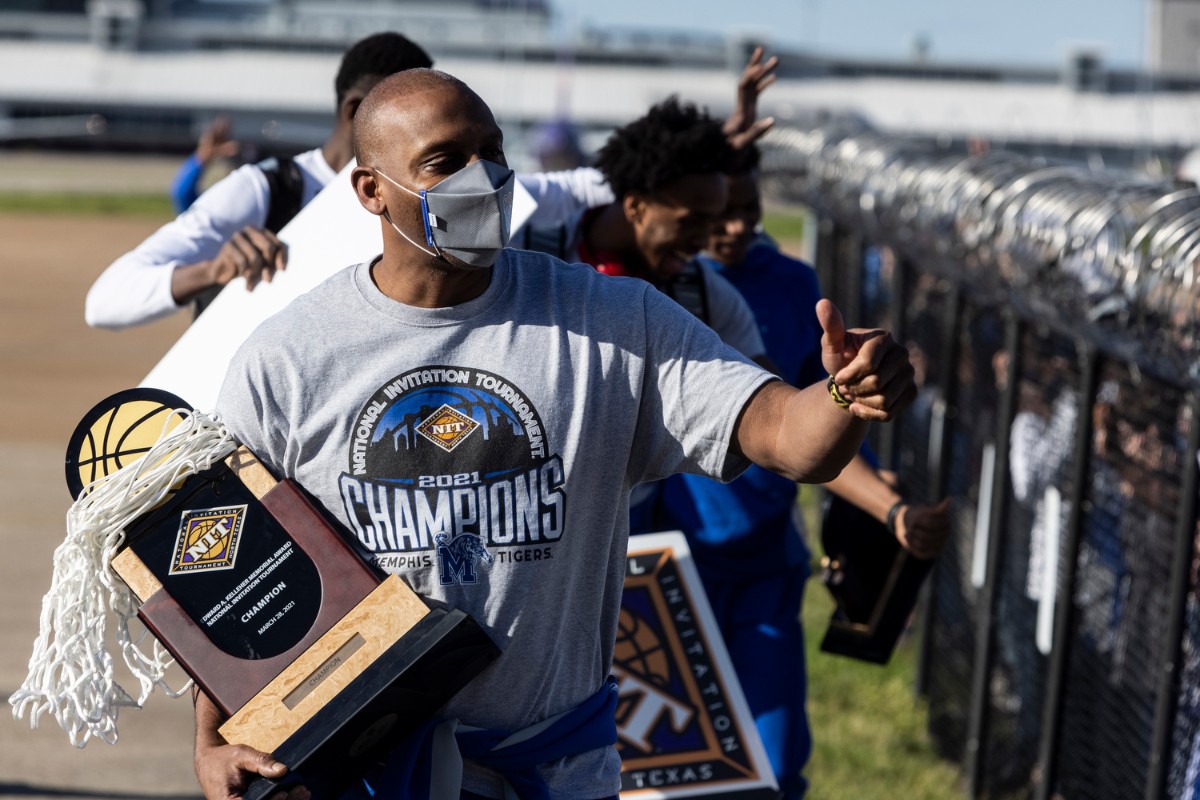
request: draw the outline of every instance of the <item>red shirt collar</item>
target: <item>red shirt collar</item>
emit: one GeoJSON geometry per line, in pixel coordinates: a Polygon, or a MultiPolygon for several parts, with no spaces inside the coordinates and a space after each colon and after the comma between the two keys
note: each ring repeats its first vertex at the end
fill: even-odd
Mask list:
{"type": "Polygon", "coordinates": [[[591,265],[599,272],[603,274],[618,276],[624,276],[630,274],[619,256],[611,251],[598,249],[594,249],[587,243],[585,234],[590,223],[604,208],[594,208],[586,211],[581,217],[579,228],[581,233],[578,244],[578,253],[582,262],[591,265]]]}

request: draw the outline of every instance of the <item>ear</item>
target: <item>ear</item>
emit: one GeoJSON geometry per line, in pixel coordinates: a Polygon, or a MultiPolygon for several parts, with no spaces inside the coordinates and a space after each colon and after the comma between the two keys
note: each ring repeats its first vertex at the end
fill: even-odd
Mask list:
{"type": "Polygon", "coordinates": [[[646,199],[639,195],[634,193],[628,193],[622,199],[622,207],[626,220],[632,224],[641,224],[646,210],[646,199]]]}
{"type": "Polygon", "coordinates": [[[356,89],[350,89],[342,98],[337,107],[337,120],[338,124],[351,125],[353,121],[358,109],[366,95],[356,89]]]}
{"type": "Polygon", "coordinates": [[[357,166],[351,172],[350,177],[353,187],[360,203],[367,211],[376,216],[381,216],[386,209],[386,204],[379,191],[379,183],[373,171],[365,167],[357,166]]]}

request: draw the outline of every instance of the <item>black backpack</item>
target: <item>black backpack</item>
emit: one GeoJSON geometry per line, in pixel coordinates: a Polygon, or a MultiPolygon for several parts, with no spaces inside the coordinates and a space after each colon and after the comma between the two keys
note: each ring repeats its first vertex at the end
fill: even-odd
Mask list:
{"type": "MultiPolygon", "coordinates": [[[[276,234],[299,213],[303,204],[304,177],[293,157],[273,158],[264,159],[256,165],[267,179],[269,199],[268,212],[264,228],[276,234]]],[[[218,294],[223,287],[216,286],[206,289],[193,300],[194,318],[199,316],[218,294]]]]}

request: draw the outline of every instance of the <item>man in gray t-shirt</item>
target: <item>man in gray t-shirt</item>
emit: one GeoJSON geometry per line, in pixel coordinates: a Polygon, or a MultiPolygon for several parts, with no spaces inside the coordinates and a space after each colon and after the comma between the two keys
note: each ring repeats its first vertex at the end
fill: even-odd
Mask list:
{"type": "MultiPolygon", "coordinates": [[[[376,260],[342,271],[260,327],[234,359],[217,407],[230,430],[278,474],[297,480],[350,529],[364,555],[424,595],[471,613],[504,653],[442,710],[467,725],[515,733],[582,706],[602,690],[611,664],[623,579],[630,488],[682,470],[728,480],[754,461],[798,480],[828,481],[857,450],[868,419],[890,419],[914,394],[905,352],[882,332],[846,332],[832,304],[822,305],[826,367],[836,376],[836,387],[790,388],[728,347],[693,316],[643,281],[607,276],[539,254],[505,250],[512,175],[504,166],[501,134],[486,104],[466,86],[443,73],[417,69],[386,79],[364,100],[356,120],[354,186],[364,208],[382,219],[385,252],[376,260]]],[[[220,741],[216,708],[202,695],[197,706],[197,773],[208,797],[238,797],[248,772],[278,778],[285,769],[267,756],[220,741]]],[[[592,746],[547,761],[536,770],[551,798],[589,800],[617,795],[620,763],[614,748],[592,746]]],[[[463,796],[502,797],[505,774],[474,764],[468,754],[462,778],[463,796]]]]}

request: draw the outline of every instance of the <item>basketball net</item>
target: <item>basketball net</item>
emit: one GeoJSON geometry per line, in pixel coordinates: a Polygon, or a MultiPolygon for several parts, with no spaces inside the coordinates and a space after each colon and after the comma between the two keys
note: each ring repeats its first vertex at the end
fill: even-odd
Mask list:
{"type": "Polygon", "coordinates": [[[184,479],[209,468],[233,451],[237,444],[223,424],[198,412],[180,409],[165,419],[162,436],[143,458],[88,485],[67,513],[67,537],[54,553],[52,582],[41,607],[40,628],[23,686],[9,698],[15,719],[29,714],[31,728],[37,728],[41,715],[51,713],[76,747],[83,748],[93,735],[111,744],[117,741],[116,717],[121,706],[141,707],[156,687],[175,698],[187,691],[191,682],[174,691],[163,678],[174,659],[151,635],[148,649],[142,645],[150,633],[143,627],[133,634],[129,622],[136,618],[138,600],[110,566],[125,540],[125,528],[159,504],[184,479]],[[106,621],[110,611],[115,617],[114,641],[125,663],[141,687],[137,701],[114,679],[114,660],[106,639],[106,621]]]}

